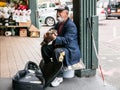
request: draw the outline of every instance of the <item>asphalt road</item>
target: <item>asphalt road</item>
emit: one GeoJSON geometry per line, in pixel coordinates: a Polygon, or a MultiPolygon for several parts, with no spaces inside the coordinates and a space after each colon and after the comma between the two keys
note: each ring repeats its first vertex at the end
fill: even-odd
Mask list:
{"type": "Polygon", "coordinates": [[[103,72],[105,79],[106,82],[112,85],[120,90],[120,19],[113,18],[109,18],[109,20],[106,20],[99,22],[99,47],[100,65],[102,66],[103,72]]]}

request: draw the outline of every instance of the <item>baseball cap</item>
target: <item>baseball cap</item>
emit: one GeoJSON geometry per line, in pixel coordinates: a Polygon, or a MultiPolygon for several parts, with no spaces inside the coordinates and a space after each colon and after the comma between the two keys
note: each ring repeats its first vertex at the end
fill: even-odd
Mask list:
{"type": "Polygon", "coordinates": [[[59,5],[55,10],[61,11],[66,10],[70,11],[69,10],[69,8],[65,5],[59,5]]]}

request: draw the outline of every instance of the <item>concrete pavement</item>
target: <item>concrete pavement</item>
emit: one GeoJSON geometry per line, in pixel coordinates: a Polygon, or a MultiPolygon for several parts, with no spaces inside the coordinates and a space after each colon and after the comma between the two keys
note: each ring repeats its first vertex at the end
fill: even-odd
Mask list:
{"type": "MultiPolygon", "coordinates": [[[[48,87],[44,90],[119,90],[114,87],[106,83],[104,84],[101,78],[102,77],[100,77],[97,75],[93,77],[88,77],[90,78],[86,77],[87,78],[83,77],[84,78],[75,77],[71,79],[64,79],[64,82],[62,83],[57,87],[48,87]]],[[[2,79],[4,78],[0,79],[0,90],[12,90],[12,80],[7,78],[2,79]]]]}
{"type": "Polygon", "coordinates": [[[45,90],[118,90],[116,88],[106,83],[107,84],[104,84],[101,78],[97,75],[93,77],[91,77],[87,78],[89,77],[85,78],[86,77],[80,78],[76,77],[72,79],[64,79],[64,81],[60,86],[53,88],[54,87],[49,87],[45,90]]]}
{"type": "Polygon", "coordinates": [[[111,17],[110,19],[109,17],[109,20],[102,21],[100,25],[99,26],[99,49],[100,63],[102,66],[103,72],[105,77],[105,81],[111,85],[115,87],[119,90],[120,90],[120,19],[115,18],[111,17]]]}

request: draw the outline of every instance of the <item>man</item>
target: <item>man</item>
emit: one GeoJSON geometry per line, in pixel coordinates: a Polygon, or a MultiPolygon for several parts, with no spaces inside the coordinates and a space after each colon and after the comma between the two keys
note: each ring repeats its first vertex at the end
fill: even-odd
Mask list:
{"type": "MultiPolygon", "coordinates": [[[[43,45],[41,48],[41,50],[42,56],[46,64],[50,62],[51,62],[51,57],[54,62],[58,62],[58,58],[61,52],[64,51],[65,53],[65,57],[63,62],[64,66],[68,66],[78,63],[80,60],[80,51],[78,41],[78,32],[76,26],[70,18],[68,17],[69,13],[69,9],[68,7],[64,5],[60,5],[57,9],[54,10],[57,10],[57,18],[58,22],[55,26],[54,29],[57,30],[57,34],[52,34],[50,38],[51,38],[52,41],[53,39],[53,43],[50,45],[43,45]]],[[[61,78],[57,77],[51,84],[53,85],[51,86],[58,86],[63,80],[63,78],[61,78]]],[[[44,38],[46,38],[46,34],[45,33],[44,38]]]]}

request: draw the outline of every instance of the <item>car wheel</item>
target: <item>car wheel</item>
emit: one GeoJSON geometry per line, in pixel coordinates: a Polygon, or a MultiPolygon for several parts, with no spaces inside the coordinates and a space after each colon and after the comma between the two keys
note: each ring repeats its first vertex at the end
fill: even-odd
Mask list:
{"type": "Polygon", "coordinates": [[[106,19],[108,19],[108,15],[109,14],[105,13],[106,17],[106,19]]]}
{"type": "Polygon", "coordinates": [[[106,21],[108,19],[107,15],[106,17],[106,21]]]}
{"type": "Polygon", "coordinates": [[[52,26],[56,23],[55,22],[54,18],[50,17],[47,17],[45,21],[45,22],[48,26],[52,26]]]}
{"type": "Polygon", "coordinates": [[[116,17],[119,19],[120,19],[120,17],[116,17]]]}

